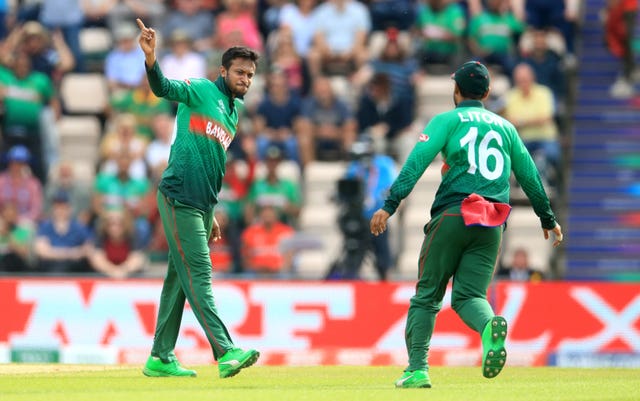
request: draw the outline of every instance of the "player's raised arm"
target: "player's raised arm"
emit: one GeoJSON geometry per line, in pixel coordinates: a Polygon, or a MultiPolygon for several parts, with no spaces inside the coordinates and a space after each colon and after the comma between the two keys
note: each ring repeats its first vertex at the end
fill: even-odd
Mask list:
{"type": "Polygon", "coordinates": [[[146,27],[140,18],[136,19],[137,24],[140,29],[141,33],[139,37],[139,43],[141,48],[145,55],[145,62],[147,67],[151,68],[155,64],[156,58],[155,54],[156,42],[156,37],[155,30],[151,28],[146,27]]]}
{"type": "Polygon", "coordinates": [[[141,32],[139,38],[139,44],[145,55],[145,61],[149,85],[154,95],[191,106],[203,102],[199,94],[193,87],[200,85],[199,80],[169,80],[164,76],[156,59],[155,49],[156,47],[156,34],[154,29],[145,26],[141,19],[137,17],[136,21],[141,32]]]}

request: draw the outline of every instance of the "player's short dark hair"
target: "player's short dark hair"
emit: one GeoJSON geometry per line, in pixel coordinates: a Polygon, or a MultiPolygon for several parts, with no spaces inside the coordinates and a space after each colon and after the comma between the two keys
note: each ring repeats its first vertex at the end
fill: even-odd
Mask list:
{"type": "Polygon", "coordinates": [[[222,56],[222,66],[226,69],[230,68],[233,60],[239,58],[247,59],[252,61],[257,67],[257,62],[260,57],[257,52],[247,47],[241,46],[234,46],[226,50],[222,56]]]}

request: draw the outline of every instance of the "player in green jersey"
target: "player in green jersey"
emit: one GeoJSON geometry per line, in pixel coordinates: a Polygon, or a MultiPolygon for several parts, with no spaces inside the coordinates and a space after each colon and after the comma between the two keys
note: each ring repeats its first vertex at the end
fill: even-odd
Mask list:
{"type": "Polygon", "coordinates": [[[500,248],[503,230],[511,208],[508,204],[510,189],[509,178],[512,171],[528,197],[536,214],[540,219],[544,237],[548,240],[550,231],[555,234],[554,246],[558,246],[563,238],[562,230],[555,218],[535,165],[512,124],[501,117],[485,109],[482,102],[488,97],[490,80],[488,69],[479,62],[471,61],[462,65],[452,77],[455,82],[454,97],[455,109],[435,116],[424,129],[393,185],[383,207],[376,212],[369,223],[371,231],[375,236],[385,231],[387,220],[396,210],[401,200],[408,196],[419,179],[438,153],[442,153],[447,165],[431,209],[431,219],[425,227],[425,238],[420,252],[418,279],[415,293],[410,302],[405,331],[405,339],[410,363],[395,385],[401,388],[431,387],[428,371],[427,356],[436,316],[440,309],[449,279],[453,277],[451,301],[452,308],[469,327],[480,334],[483,348],[482,361],[482,374],[488,378],[495,377],[503,368],[507,355],[504,345],[507,333],[507,322],[503,317],[495,315],[486,298],[500,248]]]}
{"type": "Polygon", "coordinates": [[[139,43],[144,53],[148,80],[154,95],[179,103],[177,113],[177,134],[171,149],[168,165],[162,176],[157,196],[159,211],[169,246],[169,263],[161,295],[153,346],[143,371],[146,376],[195,376],[196,372],[181,366],[174,352],[186,299],[188,301],[210,344],[222,378],[230,377],[259,360],[259,352],[235,347],[225,326],[217,312],[212,291],[212,266],[209,254],[208,241],[220,239],[221,231],[213,212],[224,175],[227,149],[235,135],[238,122],[238,109],[242,104],[242,98],[248,91],[257,67],[258,53],[244,47],[232,47],[223,54],[218,79],[214,82],[205,79],[171,80],[164,77],[158,65],[155,54],[156,40],[155,30],[146,27],[139,18],[137,22],[141,31],[139,43]]]}

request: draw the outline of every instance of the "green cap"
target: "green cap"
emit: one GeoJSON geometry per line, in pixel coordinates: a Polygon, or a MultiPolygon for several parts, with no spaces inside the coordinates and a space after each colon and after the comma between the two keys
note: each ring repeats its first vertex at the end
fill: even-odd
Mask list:
{"type": "Polygon", "coordinates": [[[490,77],[488,69],[481,63],[477,61],[470,61],[463,64],[451,77],[458,85],[462,92],[473,95],[482,95],[486,93],[489,88],[490,82],[490,77]]]}

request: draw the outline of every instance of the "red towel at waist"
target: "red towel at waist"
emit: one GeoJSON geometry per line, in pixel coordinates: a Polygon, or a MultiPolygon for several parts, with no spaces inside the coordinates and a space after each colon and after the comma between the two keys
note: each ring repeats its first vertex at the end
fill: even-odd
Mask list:
{"type": "Polygon", "coordinates": [[[463,200],[461,206],[461,213],[466,226],[475,226],[494,227],[499,226],[505,223],[511,211],[511,206],[505,203],[490,202],[478,194],[473,193],[463,200]]]}

